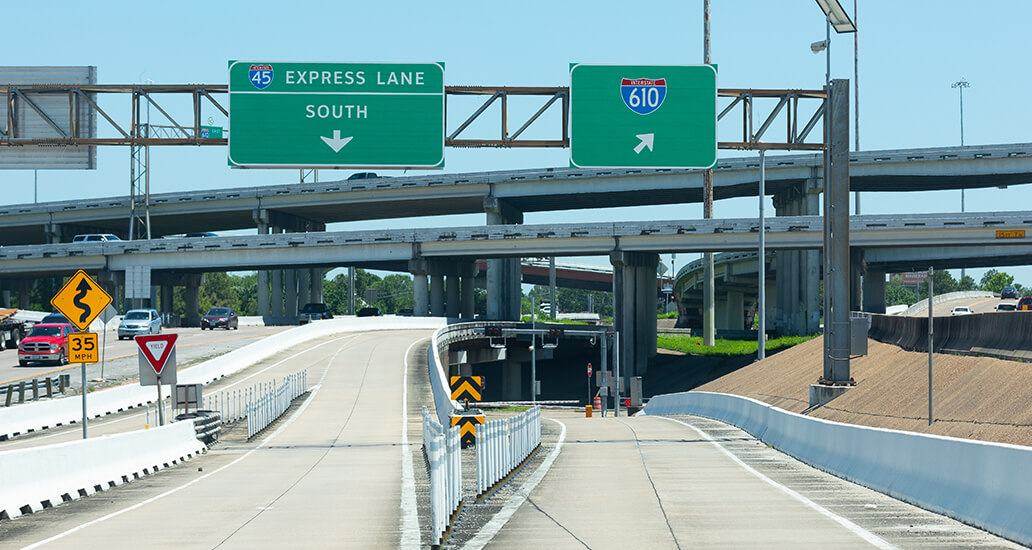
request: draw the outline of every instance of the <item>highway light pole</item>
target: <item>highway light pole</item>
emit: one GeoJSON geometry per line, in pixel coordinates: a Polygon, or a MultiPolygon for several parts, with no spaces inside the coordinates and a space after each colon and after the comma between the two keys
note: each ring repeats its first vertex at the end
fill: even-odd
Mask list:
{"type": "MultiPolygon", "coordinates": [[[[702,313],[703,335],[703,345],[710,346],[715,345],[714,255],[708,251],[703,253],[703,309],[702,313]]],[[[713,218],[713,173],[711,169],[703,170],[703,219],[709,219],[713,218]]],[[[704,0],[704,64],[709,65],[711,61],[710,42],[710,0],[704,0]]]]}
{"type": "MultiPolygon", "coordinates": [[[[968,82],[962,77],[959,81],[952,83],[951,87],[959,90],[960,114],[960,145],[964,147],[964,127],[963,104],[963,89],[970,87],[970,83],[968,82]]],[[[965,191],[962,187],[961,192],[961,213],[965,212],[965,191]]],[[[963,267],[961,270],[961,279],[966,275],[966,271],[963,267]]]]}

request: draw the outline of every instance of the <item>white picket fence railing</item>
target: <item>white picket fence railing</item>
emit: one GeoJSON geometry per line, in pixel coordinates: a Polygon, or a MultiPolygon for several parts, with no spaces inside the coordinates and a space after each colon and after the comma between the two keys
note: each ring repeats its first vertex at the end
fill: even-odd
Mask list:
{"type": "Polygon", "coordinates": [[[248,439],[252,438],[263,430],[282,415],[290,406],[292,401],[307,391],[307,369],[288,376],[278,386],[275,379],[270,383],[259,384],[253,393],[243,405],[248,427],[248,439]]]}
{"type": "Polygon", "coordinates": [[[429,412],[425,405],[422,410],[423,416],[423,444],[429,466],[430,492],[430,515],[431,539],[435,546],[441,544],[453,514],[457,511],[461,503],[462,468],[461,461],[460,431],[458,427],[445,429],[429,412]]]}
{"type": "Polygon", "coordinates": [[[477,496],[485,494],[492,486],[507,476],[525,460],[541,443],[541,422],[540,407],[535,407],[513,417],[490,420],[477,428],[475,449],[477,472],[477,496]]]}

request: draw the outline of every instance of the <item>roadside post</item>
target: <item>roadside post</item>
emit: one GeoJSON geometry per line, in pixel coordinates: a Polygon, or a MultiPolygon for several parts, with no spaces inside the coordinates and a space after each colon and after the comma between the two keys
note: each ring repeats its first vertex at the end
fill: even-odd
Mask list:
{"type": "Polygon", "coordinates": [[[51,305],[61,313],[81,332],[69,335],[67,353],[70,361],[81,362],[82,426],[83,439],[88,438],[87,387],[86,364],[99,362],[98,343],[98,334],[88,332],[90,325],[112,302],[111,296],[94,280],[80,268],[51,299],[51,305]]]}
{"type": "Polygon", "coordinates": [[[590,405],[591,398],[590,385],[591,377],[593,370],[592,364],[588,362],[587,367],[587,396],[588,404],[590,405]]]}
{"type": "Polygon", "coordinates": [[[168,384],[174,387],[177,382],[175,351],[175,346],[178,336],[177,334],[157,334],[159,335],[137,336],[134,339],[138,346],[140,386],[157,385],[157,400],[159,426],[165,424],[165,412],[163,407],[162,384],[168,384]]]}

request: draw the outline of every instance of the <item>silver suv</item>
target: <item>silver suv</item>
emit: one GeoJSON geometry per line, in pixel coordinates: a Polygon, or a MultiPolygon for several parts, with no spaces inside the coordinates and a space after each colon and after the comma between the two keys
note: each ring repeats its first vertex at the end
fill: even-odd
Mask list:
{"type": "Polygon", "coordinates": [[[78,234],[80,235],[75,235],[72,241],[73,243],[84,242],[93,242],[116,241],[122,240],[114,234],[78,234]]]}
{"type": "Polygon", "coordinates": [[[130,339],[138,335],[160,334],[162,327],[160,315],[155,309],[137,309],[128,311],[123,318],[117,330],[119,340],[126,339],[130,339]]]}

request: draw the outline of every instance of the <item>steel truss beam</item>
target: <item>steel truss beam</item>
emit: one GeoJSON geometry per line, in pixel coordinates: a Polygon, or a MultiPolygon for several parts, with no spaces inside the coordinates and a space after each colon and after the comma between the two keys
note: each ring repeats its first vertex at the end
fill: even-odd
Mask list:
{"type": "MultiPolygon", "coordinates": [[[[228,145],[228,138],[200,139],[202,103],[205,99],[227,117],[229,112],[214,96],[229,93],[226,85],[153,85],[0,85],[0,94],[4,95],[9,107],[6,125],[0,129],[0,146],[41,145],[118,145],[122,146],[175,145],[228,145]],[[21,136],[14,117],[16,103],[23,103],[61,133],[62,137],[40,139],[21,136]],[[42,93],[68,95],[71,133],[66,133],[26,95],[42,93]],[[86,106],[94,108],[121,137],[82,137],[76,114],[86,106]],[[129,123],[121,125],[92,98],[99,94],[130,95],[129,123]],[[156,96],[184,95],[191,95],[192,113],[189,123],[181,123],[156,101],[156,96]],[[141,106],[145,101],[156,108],[169,124],[155,127],[166,131],[148,132],[140,118],[141,106]]],[[[461,148],[569,148],[569,127],[570,95],[567,87],[445,86],[446,98],[473,96],[486,96],[484,103],[446,136],[445,146],[461,148]],[[482,139],[459,137],[493,105],[500,100],[499,139],[482,139]],[[561,108],[560,127],[556,139],[518,139],[528,128],[552,108],[561,108]],[[540,97],[543,105],[524,121],[515,132],[509,133],[509,97],[540,97]]],[[[717,148],[747,150],[824,150],[824,144],[805,142],[824,115],[826,94],[823,90],[758,89],[718,89],[718,98],[733,98],[719,113],[718,122],[737,108],[741,111],[741,141],[720,141],[717,148]],[[763,141],[764,136],[783,111],[785,115],[785,141],[763,141]],[[778,99],[777,103],[758,125],[754,107],[754,99],[778,99]],[[819,102],[800,130],[800,100],[819,102]]]]}

